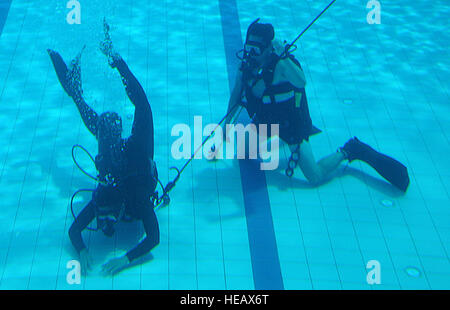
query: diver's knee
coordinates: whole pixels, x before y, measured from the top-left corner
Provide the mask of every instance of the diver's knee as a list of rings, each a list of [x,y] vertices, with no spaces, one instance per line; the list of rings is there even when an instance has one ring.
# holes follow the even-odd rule
[[[313,177],[315,178],[307,178],[309,185],[313,187],[318,187],[320,185],[321,181],[319,178]]]
[[[323,180],[323,176],[321,173],[315,172],[313,173],[311,173],[305,174],[305,176],[310,185],[314,187],[318,187],[322,182]]]
[[[159,245],[160,241],[160,235],[158,230],[157,234],[156,232],[153,237],[152,248],[157,247],[155,246]]]
[[[151,236],[152,242],[152,248],[156,246],[160,243],[160,234],[159,225],[156,221],[154,228],[153,229],[149,234]]]

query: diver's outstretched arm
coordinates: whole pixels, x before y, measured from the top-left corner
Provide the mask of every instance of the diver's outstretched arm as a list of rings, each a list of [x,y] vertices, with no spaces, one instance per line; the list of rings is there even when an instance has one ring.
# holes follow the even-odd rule
[[[84,101],[83,94],[81,83],[81,76],[80,59],[82,50],[72,62],[70,71],[59,53],[50,49],[47,50],[47,51],[51,59],[60,83],[65,91],[74,101],[85,125],[95,137],[97,133],[97,126],[98,114]]]
[[[121,57],[117,55],[115,60],[112,66],[116,68],[120,74],[128,96],[130,100],[135,106],[138,109],[144,110],[151,109],[145,92],[143,88],[137,79],[131,71],[125,61]]]
[[[75,102],[83,121],[85,125],[92,134],[97,138],[97,133],[98,115],[85,101],[83,97],[78,97],[80,98],[74,98],[74,102]]]
[[[105,39],[101,42],[100,47],[101,52],[108,58],[109,65],[113,68],[117,68],[121,76],[123,84],[125,85],[126,91],[129,98],[136,108],[143,109],[149,109],[149,104],[144,90],[136,78],[130,70],[125,62],[120,55],[120,54],[115,51],[113,45],[109,32],[110,28],[105,19],[104,21],[104,27]]]
[[[82,238],[82,232],[89,224],[95,217],[95,209],[94,202],[90,201],[88,204],[80,213],[76,218],[69,230],[69,236],[72,244],[78,253],[87,248]]]
[[[122,81],[125,86],[126,92],[131,102],[134,104],[135,108],[134,119],[132,129],[132,137],[140,141],[141,144],[146,146],[146,152],[149,157],[153,159],[154,155],[154,131],[152,111],[146,95],[141,85],[128,67],[124,60],[121,57],[114,62],[114,64],[122,77]]]
[[[157,245],[159,244],[160,240],[160,235],[158,223],[155,212],[151,207],[146,207],[143,212],[143,223],[146,235],[146,236],[136,247],[129,251],[126,255],[128,257],[129,263],[136,259],[144,255],[153,249]]]
[[[154,153],[154,132],[152,112],[151,108],[144,90],[140,83],[131,71],[126,63],[118,53],[114,51],[111,39],[109,33],[109,25],[104,21],[105,40],[101,44],[100,48],[103,54],[108,57],[109,64],[112,68],[116,68],[120,74],[128,96],[135,107],[135,112],[132,130],[132,136],[144,149],[148,156],[153,159]]]

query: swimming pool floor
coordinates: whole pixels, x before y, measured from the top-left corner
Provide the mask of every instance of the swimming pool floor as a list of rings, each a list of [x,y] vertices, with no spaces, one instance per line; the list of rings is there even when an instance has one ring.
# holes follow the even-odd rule
[[[144,230],[139,223],[121,224],[112,239],[91,231],[82,234],[96,263],[93,272],[78,285],[68,285],[66,263],[77,257],[66,232],[73,221],[69,203],[74,190],[95,185],[76,168],[71,157],[72,144],[81,144],[95,154],[96,142],[83,125],[75,106],[59,85],[46,49],[56,49],[68,62],[86,45],[82,58],[83,87],[86,99],[97,111],[115,110],[123,116],[125,132],[130,133],[134,110],[123,89],[119,76],[111,70],[98,48],[103,32],[103,16],[109,21],[114,44],[144,87],[153,109],[156,145],[155,158],[161,180],[165,183],[174,177],[168,167],[184,165],[171,157],[172,127],[180,123],[193,124],[194,116],[202,116],[204,124],[216,122],[225,114],[230,92],[229,85],[234,79],[225,61],[230,54],[224,39],[233,29],[228,27],[237,21],[243,39],[248,25],[257,17],[274,25],[277,37],[290,41],[327,5],[326,1],[209,1],[81,0],[81,25],[69,25],[66,21],[67,9],[64,0],[12,0],[0,39],[0,170],[0,289],[262,289],[275,273],[261,270],[267,259],[253,255],[255,248],[273,245],[275,261],[266,261],[280,270],[279,289],[449,289],[450,269],[450,85],[450,34],[447,28],[450,6],[447,1],[381,1],[381,25],[368,25],[366,1],[338,0],[300,40],[295,54],[302,64],[307,80],[306,89],[312,120],[324,132],[310,139],[316,158],[330,154],[353,136],[398,159],[408,167],[412,183],[404,196],[382,180],[369,166],[356,162],[339,168],[334,179],[319,187],[310,187],[299,169],[291,180],[284,175],[289,149],[283,145],[279,169],[264,173],[268,209],[272,227],[254,227],[260,213],[247,209],[252,192],[242,192],[248,183],[239,160],[194,160],[186,169],[171,194],[171,205],[157,210],[161,236],[160,244],[137,264],[112,277],[100,276],[101,265],[108,259],[125,253],[137,243]],[[381,268],[381,284],[369,285],[366,280],[369,260],[378,260]],[[248,242],[270,228],[273,232],[271,244]],[[74,209],[79,212],[91,197],[82,194],[75,201]],[[91,167],[90,162],[80,154],[82,166]],[[228,15],[239,19],[230,21]]]

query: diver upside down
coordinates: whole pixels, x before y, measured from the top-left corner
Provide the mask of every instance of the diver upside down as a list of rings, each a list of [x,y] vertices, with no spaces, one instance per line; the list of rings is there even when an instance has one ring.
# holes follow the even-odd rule
[[[80,54],[72,62],[70,71],[59,53],[49,49],[48,52],[55,69],[58,78],[64,90],[74,101],[85,125],[98,141],[98,154],[95,158],[95,164],[98,171],[98,184],[92,195],[92,199],[75,219],[69,230],[69,237],[74,247],[80,255],[83,274],[88,268],[91,260],[81,234],[91,221],[97,218],[97,227],[103,231],[108,237],[114,233],[114,224],[121,220],[142,220],[146,236],[137,246],[127,252],[125,256],[113,259],[103,266],[105,272],[114,273],[123,269],[126,265],[147,253],[159,243],[160,232],[156,215],[152,204],[154,200],[158,177],[156,166],[153,160],[154,152],[154,135],[152,111],[146,95],[142,87],[119,54],[113,52],[108,32],[109,28],[105,22],[106,39],[103,45],[102,52],[107,56],[111,67],[117,69],[120,74],[128,96],[135,107],[133,126],[131,135],[125,139],[121,138],[122,128],[122,122],[120,116],[114,112],[106,112],[99,115],[84,101],[81,83]]]

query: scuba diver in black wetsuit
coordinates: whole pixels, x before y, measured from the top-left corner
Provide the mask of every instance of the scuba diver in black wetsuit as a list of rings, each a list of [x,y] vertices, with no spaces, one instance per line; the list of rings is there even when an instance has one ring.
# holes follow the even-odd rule
[[[229,124],[240,110],[239,105],[245,107],[254,124],[279,124],[279,137],[288,144],[292,152],[286,173],[290,178],[298,164],[310,184],[317,185],[322,183],[329,174],[337,168],[342,161],[362,160],[370,165],[375,169],[386,179],[402,191],[406,191],[409,184],[409,177],[406,167],[394,159],[378,152],[354,137],[336,152],[316,162],[309,141],[310,136],[320,132],[312,123],[309,112],[305,90],[306,80],[301,66],[297,59],[287,51],[290,46],[284,46],[275,39],[274,29],[272,25],[259,23],[259,18],[249,26],[243,51],[244,55],[239,68],[234,88],[232,92],[228,107],[228,116],[224,123]]]
[[[128,220],[137,219],[142,220],[146,236],[136,247],[127,252],[125,256],[113,259],[103,265],[103,271],[111,274],[119,271],[135,259],[147,253],[159,243],[160,234],[157,220],[151,199],[154,195],[158,180],[157,170],[153,160],[154,152],[154,138],[152,112],[144,90],[119,54],[114,52],[108,30],[109,26],[105,22],[105,32],[106,38],[102,45],[101,50],[108,58],[110,66],[117,69],[120,74],[128,96],[135,107],[135,113],[131,136],[126,139],[121,138],[122,124],[120,116],[114,112],[106,112],[99,115],[84,101],[81,83],[80,61],[81,53],[72,61],[70,72],[58,52],[47,50],[50,56],[60,82],[66,92],[74,101],[87,128],[98,139],[98,154],[95,159],[95,164],[99,174],[98,178],[99,184],[93,192],[92,199],[76,218],[69,230],[69,236],[73,245],[80,255],[81,268],[84,274],[91,267],[91,259],[81,234],[91,221],[97,218],[97,227],[110,237],[114,232],[113,225],[120,220]]]

